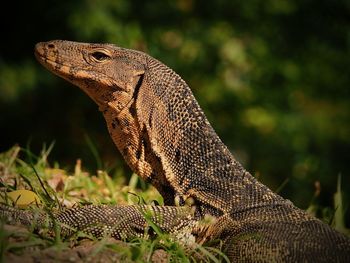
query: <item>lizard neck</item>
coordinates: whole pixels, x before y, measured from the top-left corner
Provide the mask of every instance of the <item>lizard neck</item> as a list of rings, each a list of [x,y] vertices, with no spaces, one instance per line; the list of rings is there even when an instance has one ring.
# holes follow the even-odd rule
[[[130,168],[145,181],[155,186],[163,198],[165,203],[169,205],[174,205],[174,200],[175,192],[167,180],[159,157],[155,155],[154,151],[152,150],[148,135],[145,129],[141,128],[135,114],[135,100],[131,99],[129,104],[119,112],[112,107],[110,105],[101,109],[105,118],[108,130],[112,139]]]

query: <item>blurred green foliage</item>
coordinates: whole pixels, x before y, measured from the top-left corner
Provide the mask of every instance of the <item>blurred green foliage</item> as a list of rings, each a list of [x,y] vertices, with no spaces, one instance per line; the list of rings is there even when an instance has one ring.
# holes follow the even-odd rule
[[[190,86],[208,118],[222,139],[245,167],[275,191],[283,184],[279,193],[304,209],[313,201],[322,206],[332,206],[338,174],[342,174],[342,185],[345,196],[343,205],[349,215],[350,178],[347,165],[350,161],[350,18],[350,5],[348,0],[303,0],[254,0],[248,1],[226,0],[209,1],[181,0],[170,1],[102,0],[53,1],[37,0],[38,1],[9,2],[6,11],[11,12],[10,19],[2,15],[3,36],[1,41],[0,62],[0,117],[1,127],[0,150],[4,151],[17,142],[22,146],[30,144],[33,150],[42,148],[42,143],[57,142],[50,158],[65,165],[73,166],[76,158],[82,158],[85,166],[96,169],[95,155],[90,150],[93,142],[105,167],[118,170],[124,169],[126,176],[131,174],[109,137],[102,117],[91,100],[78,89],[49,73],[36,62],[33,55],[33,48],[36,42],[57,39],[62,39],[86,42],[109,42],[125,47],[144,51],[159,59],[179,73]]]

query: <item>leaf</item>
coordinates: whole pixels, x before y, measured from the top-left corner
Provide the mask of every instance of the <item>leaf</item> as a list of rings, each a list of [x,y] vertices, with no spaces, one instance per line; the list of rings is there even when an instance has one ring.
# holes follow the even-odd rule
[[[17,190],[10,192],[6,193],[7,198],[2,196],[0,196],[0,201],[2,202],[6,202],[5,200],[11,199],[17,207],[23,208],[27,207],[32,204],[37,204],[41,203],[41,202],[38,196],[34,192],[27,190]]]

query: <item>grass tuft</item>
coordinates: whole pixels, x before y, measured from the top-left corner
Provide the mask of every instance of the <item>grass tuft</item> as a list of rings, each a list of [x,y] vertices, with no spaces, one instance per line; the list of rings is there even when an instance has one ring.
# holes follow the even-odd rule
[[[136,174],[131,175],[128,184],[121,184],[121,177],[125,178],[129,177],[119,173],[117,177],[111,178],[104,170],[97,170],[96,174],[90,174],[84,170],[81,160],[77,160],[72,172],[60,168],[58,162],[51,166],[48,160],[49,153],[53,150],[53,143],[48,147],[44,146],[39,156],[30,152],[29,147],[25,149],[15,146],[6,152],[0,154],[0,192],[6,192],[21,189],[27,189],[37,194],[41,202],[28,208],[45,212],[48,218],[53,218],[56,213],[63,209],[83,204],[148,204],[155,202],[162,204],[163,200],[154,187],[143,187]],[[116,241],[107,236],[99,240],[80,231],[65,240],[60,237],[60,226],[54,222],[53,234],[45,228],[37,232],[34,225],[28,229],[17,225],[16,230],[0,221],[0,256],[1,262],[18,257],[48,258],[54,250],[57,262],[66,262],[82,255],[87,260],[109,262],[121,261],[132,262],[150,262],[158,259],[174,262],[193,262],[199,260],[203,262],[229,262],[224,254],[218,250],[199,246],[192,250],[184,247],[169,235],[165,233],[145,215],[147,221],[157,235],[152,239],[135,238],[127,242]],[[141,189],[137,186],[141,184]]]

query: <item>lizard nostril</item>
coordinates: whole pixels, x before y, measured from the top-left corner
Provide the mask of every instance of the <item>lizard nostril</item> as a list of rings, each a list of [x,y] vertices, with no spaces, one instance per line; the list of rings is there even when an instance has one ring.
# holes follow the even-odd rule
[[[48,44],[48,48],[52,49],[56,47],[55,46],[54,44]]]

